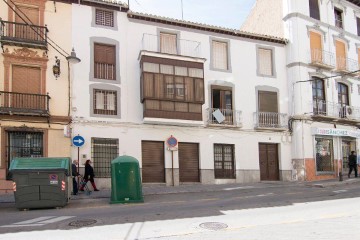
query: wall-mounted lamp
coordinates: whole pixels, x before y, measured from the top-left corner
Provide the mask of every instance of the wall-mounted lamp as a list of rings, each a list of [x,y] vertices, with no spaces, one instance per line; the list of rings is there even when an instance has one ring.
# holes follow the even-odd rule
[[[61,71],[60,73],[60,58],[59,60],[57,56],[55,56],[55,64],[53,66],[53,73],[56,78],[57,79],[60,75]]]

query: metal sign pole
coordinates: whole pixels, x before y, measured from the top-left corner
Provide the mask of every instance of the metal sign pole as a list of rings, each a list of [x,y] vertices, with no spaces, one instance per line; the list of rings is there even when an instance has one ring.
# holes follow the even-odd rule
[[[77,167],[77,171],[79,174],[79,166],[80,158],[79,160],[80,153],[79,155],[80,150],[79,152],[80,147],[76,148],[78,149],[78,154]],[[77,177],[78,189],[80,189],[80,176],[78,175]]]
[[[173,151],[171,151],[172,159],[172,180],[173,186],[175,186],[174,179],[174,160]]]

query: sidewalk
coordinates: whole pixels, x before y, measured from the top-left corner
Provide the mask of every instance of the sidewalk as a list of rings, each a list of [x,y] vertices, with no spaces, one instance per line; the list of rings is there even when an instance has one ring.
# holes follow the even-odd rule
[[[150,195],[173,194],[180,193],[203,192],[221,191],[227,188],[239,188],[243,187],[250,186],[257,188],[268,187],[273,187],[284,186],[282,187],[298,186],[317,187],[322,188],[345,185],[349,184],[360,183],[360,178],[345,178],[342,182],[337,179],[327,180],[308,182],[287,182],[277,181],[263,182],[251,183],[221,184],[216,185],[192,184],[186,184],[178,186],[168,186],[157,184],[143,184],[142,192],[144,196]],[[70,200],[75,202],[84,201],[91,199],[110,199],[111,195],[111,189],[102,189],[97,192],[92,191],[90,194],[86,194],[86,192],[81,192],[77,195],[72,195]],[[14,203],[15,201],[13,192],[8,194],[0,194],[0,203]]]

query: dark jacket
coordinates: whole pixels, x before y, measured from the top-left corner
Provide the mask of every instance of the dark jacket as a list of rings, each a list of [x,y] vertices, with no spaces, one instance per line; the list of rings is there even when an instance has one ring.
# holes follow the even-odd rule
[[[86,164],[85,167],[85,174],[84,174],[85,176],[83,177],[88,178],[89,175],[91,179],[92,178],[95,176],[94,173],[93,168],[90,164]]]
[[[356,155],[350,155],[349,158],[349,166],[356,166],[357,164],[357,159]]]
[[[77,170],[77,166],[73,163],[72,164],[72,176],[78,176],[79,174]]]

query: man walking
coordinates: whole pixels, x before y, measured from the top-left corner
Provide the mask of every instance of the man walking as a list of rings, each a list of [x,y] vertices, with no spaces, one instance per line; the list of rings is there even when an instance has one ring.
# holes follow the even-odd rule
[[[73,195],[77,195],[78,191],[78,185],[76,179],[77,175],[78,177],[79,175],[77,168],[77,165],[78,161],[77,160],[73,160],[72,165],[72,172],[73,188]]]
[[[351,155],[349,155],[349,170],[348,177],[350,178],[351,173],[354,168],[355,174],[355,178],[359,177],[358,176],[357,161],[357,156],[355,155],[355,151],[351,151]]]

